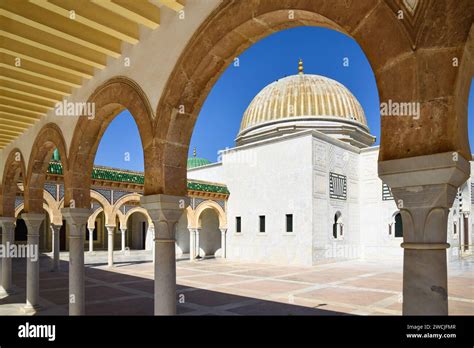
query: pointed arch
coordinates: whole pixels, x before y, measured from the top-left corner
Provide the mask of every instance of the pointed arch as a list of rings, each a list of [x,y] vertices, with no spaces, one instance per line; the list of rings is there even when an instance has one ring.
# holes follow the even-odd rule
[[[109,80],[97,88],[86,102],[95,104],[95,114],[94,118],[81,117],[76,125],[70,149],[70,183],[65,191],[65,206],[69,206],[69,202],[73,198],[76,207],[88,208],[90,204],[90,193],[92,169],[98,145],[107,127],[117,114],[126,109],[130,112],[137,125],[143,149],[145,168],[145,185],[144,189],[146,194],[159,193],[161,176],[157,163],[159,163],[159,153],[156,149],[156,144],[153,139],[153,113],[147,97],[140,87],[132,80],[126,77],[116,77]],[[153,171],[153,176],[146,176],[149,171]]]
[[[68,178],[68,167],[67,150],[64,138],[61,130],[55,123],[47,123],[39,132],[34,142],[28,163],[27,180],[27,184],[25,187],[25,211],[28,212],[40,213],[42,210],[44,183],[45,183],[48,167],[55,149],[58,149],[60,155],[64,178]],[[65,189],[67,187],[68,181],[64,180]]]
[[[17,148],[14,148],[9,154],[6,161],[3,173],[2,184],[0,195],[1,196],[0,203],[0,215],[6,217],[14,217],[15,211],[15,203],[18,190],[19,192],[18,183],[22,179],[24,188],[27,182],[26,172],[24,158],[21,151]]]

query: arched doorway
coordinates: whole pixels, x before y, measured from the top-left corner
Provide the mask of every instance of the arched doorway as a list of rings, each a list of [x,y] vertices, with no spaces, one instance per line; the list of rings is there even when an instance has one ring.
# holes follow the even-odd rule
[[[190,251],[190,232],[188,228],[188,218],[186,212],[180,217],[177,225],[176,232],[176,255],[177,259],[182,258],[188,258]]]
[[[343,234],[342,214],[341,213],[340,211],[337,211],[334,216],[334,221],[332,227],[332,235],[334,239],[338,239],[342,238]]]
[[[217,213],[214,209],[206,209],[200,214],[199,221],[200,229],[198,243],[199,256],[205,258],[215,257],[215,252],[221,248],[221,234],[219,228],[219,217]]]
[[[135,250],[152,250],[153,243],[151,234],[149,230],[149,225],[147,216],[141,212],[133,212],[129,217],[127,221],[128,244],[130,249]]]

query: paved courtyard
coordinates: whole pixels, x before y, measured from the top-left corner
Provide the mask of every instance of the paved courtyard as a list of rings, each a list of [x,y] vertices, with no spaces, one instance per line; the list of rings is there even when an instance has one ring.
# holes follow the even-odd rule
[[[311,267],[295,267],[233,262],[220,259],[210,259],[192,262],[181,260],[177,262],[177,282],[178,314],[189,315],[395,315],[401,314],[401,295],[402,285],[401,262],[350,261],[327,263]],[[153,266],[150,252],[131,252],[127,255],[116,252],[116,267],[108,269],[106,265],[107,252],[97,252],[92,255],[86,253],[86,314],[91,315],[153,315]],[[61,272],[48,272],[50,261],[48,257],[41,257],[40,291],[42,310],[39,315],[66,315],[68,310],[68,292],[67,253],[62,253]],[[449,313],[455,315],[474,315],[474,258],[449,263]],[[26,266],[24,260],[14,260],[14,282],[17,294],[0,299],[0,315],[23,314],[21,310],[25,299]]]

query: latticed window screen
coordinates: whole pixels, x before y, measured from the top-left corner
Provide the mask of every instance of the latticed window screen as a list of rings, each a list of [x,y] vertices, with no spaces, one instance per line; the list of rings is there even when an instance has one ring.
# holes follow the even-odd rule
[[[471,204],[474,204],[474,182],[472,182],[471,185]]]
[[[334,173],[329,173],[329,186],[330,198],[345,200],[347,199],[347,181],[346,176]]]
[[[391,191],[390,187],[387,184],[383,183],[382,186],[382,200],[385,201],[390,200],[394,200],[394,198]]]

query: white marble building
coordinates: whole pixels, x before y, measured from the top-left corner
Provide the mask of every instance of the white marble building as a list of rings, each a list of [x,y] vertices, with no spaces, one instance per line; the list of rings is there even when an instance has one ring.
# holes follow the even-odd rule
[[[372,146],[375,139],[369,131],[363,109],[349,90],[338,82],[322,76],[303,74],[301,62],[299,74],[283,78],[265,87],[253,100],[244,114],[235,147],[221,151],[219,162],[200,166],[188,170],[188,178],[225,184],[230,192],[226,210],[228,226],[226,241],[227,259],[289,265],[312,265],[332,259],[364,258],[368,259],[389,258],[402,258],[403,229],[398,207],[388,187],[382,183],[377,174],[378,146]],[[470,213],[474,208],[472,176],[462,187],[459,196],[450,212],[448,230],[449,258],[456,258],[472,252],[473,219]]]

